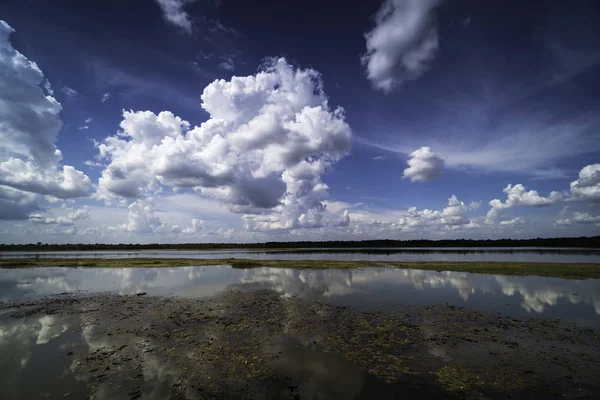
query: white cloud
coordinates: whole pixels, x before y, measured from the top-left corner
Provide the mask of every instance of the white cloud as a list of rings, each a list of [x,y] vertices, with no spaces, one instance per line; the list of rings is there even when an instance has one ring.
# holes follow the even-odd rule
[[[90,121],[91,123],[93,119],[90,117],[89,117],[83,122],[86,124],[90,123]]]
[[[395,225],[402,230],[406,231],[428,229],[456,229],[463,228],[471,222],[467,214],[469,207],[463,202],[459,201],[454,194],[448,200],[448,206],[441,210],[429,210],[431,209],[418,210],[417,207],[410,207],[404,216],[400,217]]]
[[[77,170],[71,166],[63,166],[62,171],[57,169],[55,166],[49,170],[43,170],[40,165],[32,161],[26,161],[16,158],[11,158],[8,160],[0,163],[0,185],[8,186],[17,189],[28,192],[54,196],[62,199],[85,196],[90,188],[91,182],[89,178],[82,172]]]
[[[17,220],[26,219],[32,212],[36,211],[40,208],[41,196],[9,187],[0,185],[0,220]]]
[[[88,130],[89,128],[89,126],[85,125],[83,126],[81,126],[77,129],[82,130]]]
[[[522,225],[525,223],[520,217],[516,217],[516,218],[509,220],[504,220],[499,222],[499,225],[502,226],[513,226]]]
[[[166,111],[156,115],[149,111],[125,112],[121,124],[122,132],[107,138],[98,146],[100,157],[110,162],[99,180],[97,199],[109,200],[118,197],[141,198],[166,186],[177,188],[193,188],[204,195],[218,200],[228,205],[233,212],[245,214],[244,220],[249,230],[264,230],[322,226],[323,201],[328,197],[327,186],[320,179],[327,168],[349,152],[352,132],[345,122],[342,108],[331,111],[317,72],[313,70],[295,70],[283,58],[271,62],[267,69],[253,76],[233,77],[231,81],[217,80],[206,87],[202,95],[202,106],[210,115],[210,119],[193,129],[188,122]]]
[[[482,203],[481,199],[480,201],[473,201],[469,203],[469,209],[474,210],[479,209]]]
[[[410,178],[411,182],[422,181],[427,181],[438,177],[442,174],[444,167],[444,160],[440,157],[431,151],[431,147],[421,147],[410,154],[408,162],[409,168],[404,170],[403,178]]]
[[[572,218],[562,218],[556,221],[554,225],[563,225],[584,224],[596,224],[600,225],[600,215],[594,216],[589,213],[585,212],[574,212]]]
[[[180,28],[190,35],[192,32],[192,22],[188,14],[184,9],[185,4],[194,2],[196,0],[155,0],[161,8],[165,19],[169,23]]]
[[[367,70],[367,76],[375,88],[389,92],[406,80],[412,80],[421,76],[429,67],[436,54],[439,47],[435,11],[441,0],[385,0],[375,16],[375,27],[365,34],[367,52],[361,59]]]
[[[66,216],[51,217],[45,216],[41,214],[35,214],[30,216],[30,219],[34,222],[44,224],[55,224],[65,226],[72,226],[76,221],[85,220],[90,218],[90,210],[88,206],[84,206],[83,208],[79,209],[69,209],[70,212]]]
[[[191,227],[183,229],[181,233],[188,234],[199,233],[205,226],[205,221],[202,220],[197,218],[193,218],[191,222]]]
[[[379,155],[372,158],[376,161],[383,161],[387,159],[387,156],[385,155]]]
[[[61,90],[67,97],[67,98],[71,99],[75,98],[78,94],[79,93],[75,90],[65,85],[64,84],[61,88]]]
[[[85,163],[84,164],[90,167],[99,168],[103,167],[104,165],[101,163],[95,161],[87,160],[83,162]]]
[[[600,164],[592,164],[594,165],[589,165],[581,169],[579,173],[579,179],[575,180],[570,185],[572,195],[577,199],[584,200],[591,202],[600,202]]]
[[[341,220],[338,225],[343,227],[348,226],[349,226],[351,219],[350,220],[350,215],[348,210],[344,210],[343,214],[342,212],[342,216]]]
[[[91,183],[87,176],[71,166],[66,165],[61,167],[62,153],[56,147],[55,142],[62,125],[59,116],[62,106],[54,97],[44,94],[44,90],[48,91],[45,78],[38,66],[13,48],[9,40],[10,34],[15,31],[4,21],[0,21],[0,100],[0,128],[0,202],[3,206],[11,209],[14,214],[24,218],[28,213],[37,209],[40,199],[36,194],[67,198],[86,195]]]
[[[103,103],[107,101],[111,98],[111,93],[107,93],[109,92],[103,94],[101,99],[101,103]]]
[[[521,184],[512,185],[510,184],[502,190],[507,194],[507,199],[503,202],[499,199],[494,199],[489,202],[490,208],[487,215],[487,221],[490,223],[497,222],[500,216],[502,210],[518,207],[541,207],[553,205],[563,201],[567,196],[564,194],[553,190],[547,197],[540,196],[538,192],[534,190],[527,191],[526,187]]]
[[[146,199],[144,200],[139,200],[132,203],[128,206],[128,222],[118,227],[126,232],[143,233],[159,233],[164,230],[165,226],[156,214],[153,199]]]

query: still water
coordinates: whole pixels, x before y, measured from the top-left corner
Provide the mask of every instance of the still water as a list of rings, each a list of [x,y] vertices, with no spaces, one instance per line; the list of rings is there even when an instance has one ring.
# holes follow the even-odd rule
[[[406,305],[428,306],[443,303],[522,319],[533,318],[557,319],[600,330],[600,280],[573,280],[539,277],[523,277],[387,268],[372,268],[349,270],[307,270],[260,268],[242,270],[223,265],[168,268],[58,268],[0,269],[0,302],[24,301],[64,293],[87,295],[98,293],[134,294],[144,292],[149,295],[176,296],[202,299],[229,289],[245,291],[271,290],[283,296],[325,301],[366,310],[392,311]],[[34,315],[19,319],[9,319],[0,315],[0,386],[3,399],[40,398],[87,398],[86,377],[76,373],[79,361],[98,350],[119,348],[136,343],[121,343],[111,337],[94,335],[93,326],[84,327],[61,315]],[[285,390],[301,385],[305,398],[320,398],[324,393],[333,398],[372,398],[374,392],[389,398],[385,391],[390,389],[355,366],[333,354],[315,350],[310,343],[299,342],[284,346],[281,354],[284,373],[294,384],[285,383]],[[148,353],[140,360],[143,372],[125,384],[139,388],[131,391],[109,384],[101,385],[96,395],[97,399],[168,398],[182,371],[154,353]]]
[[[327,300],[337,304],[366,309],[393,310],[402,305],[431,305],[443,303],[521,318],[536,317],[569,321],[600,329],[600,279],[574,280],[531,276],[526,277],[387,268],[371,268],[348,270],[302,270],[271,268],[237,269],[224,265],[168,268],[56,268],[0,269],[0,301],[31,299],[62,293],[88,293],[108,292],[126,294],[145,292],[151,295],[173,295],[198,298],[211,296],[229,288],[243,290],[271,289],[284,296],[298,296],[303,298]]]
[[[359,248],[345,248],[343,249],[299,249],[271,251],[257,250],[143,250],[133,251],[71,251],[49,252],[0,252],[0,258],[25,258],[29,257],[52,258],[156,258],[187,258],[208,259],[237,258],[266,260],[270,259],[289,260],[326,260],[407,261],[480,261],[537,262],[590,263],[600,263],[600,249],[562,248],[400,248],[373,248],[369,249]]]

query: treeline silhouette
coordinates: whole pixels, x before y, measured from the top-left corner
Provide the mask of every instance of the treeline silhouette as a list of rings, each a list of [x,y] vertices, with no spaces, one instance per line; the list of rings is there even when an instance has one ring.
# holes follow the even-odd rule
[[[600,236],[587,237],[538,238],[532,239],[483,239],[421,240],[374,240],[352,241],[306,241],[284,242],[244,243],[190,243],[168,244],[155,243],[145,244],[51,244],[47,243],[15,244],[0,244],[0,251],[77,251],[126,250],[206,250],[257,249],[302,249],[361,248],[368,248],[449,247],[561,247],[592,248],[600,248]]]

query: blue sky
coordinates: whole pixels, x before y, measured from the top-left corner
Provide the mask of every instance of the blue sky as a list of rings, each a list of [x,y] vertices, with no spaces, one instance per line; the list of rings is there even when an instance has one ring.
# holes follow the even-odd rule
[[[61,1],[59,5],[41,1],[6,1],[0,8],[1,29],[0,122],[0,241],[5,242],[193,242],[399,238],[480,238],[599,235],[600,231],[600,96],[600,7],[593,1],[498,2],[422,0],[388,0],[381,2],[314,1],[152,0],[132,2]]]

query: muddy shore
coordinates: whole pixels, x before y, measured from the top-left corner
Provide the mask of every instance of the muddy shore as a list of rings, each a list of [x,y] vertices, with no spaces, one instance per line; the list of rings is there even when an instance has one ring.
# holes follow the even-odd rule
[[[519,320],[443,304],[432,307],[401,307],[390,313],[363,311],[333,306],[325,302],[283,297],[271,291],[228,291],[204,300],[140,295],[124,296],[107,294],[88,296],[63,295],[24,303],[0,303],[0,316],[7,326],[40,318],[53,318],[52,323],[74,333],[78,340],[61,350],[68,367],[89,399],[179,398],[184,399],[229,398],[384,398],[407,396],[427,398],[592,398],[600,389],[600,332],[561,322],[535,319]]]

